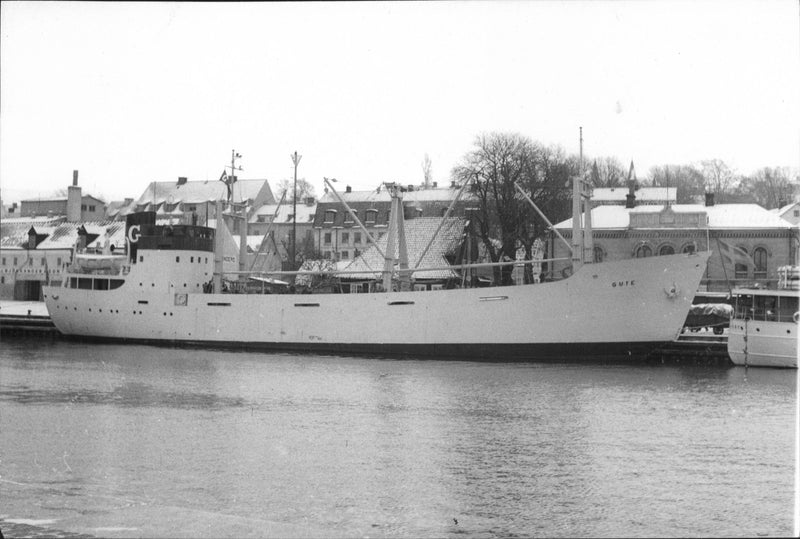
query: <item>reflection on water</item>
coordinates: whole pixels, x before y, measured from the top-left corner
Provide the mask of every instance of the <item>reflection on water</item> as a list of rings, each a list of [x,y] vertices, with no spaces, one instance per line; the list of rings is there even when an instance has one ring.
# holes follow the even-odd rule
[[[493,364],[312,356],[121,346],[14,341],[3,344],[0,360],[0,483],[3,494],[2,519],[51,519],[50,528],[99,536],[296,536],[662,536],[789,535],[793,530],[797,371],[711,367],[548,364]]]

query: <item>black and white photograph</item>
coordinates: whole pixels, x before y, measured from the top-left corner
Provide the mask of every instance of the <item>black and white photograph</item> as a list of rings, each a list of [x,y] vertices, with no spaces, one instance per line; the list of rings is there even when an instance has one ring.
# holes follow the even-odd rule
[[[118,2],[2,0],[0,4],[0,538],[247,538],[783,537],[800,535],[800,457],[798,379],[800,300],[800,3],[796,0],[496,0],[329,2]]]

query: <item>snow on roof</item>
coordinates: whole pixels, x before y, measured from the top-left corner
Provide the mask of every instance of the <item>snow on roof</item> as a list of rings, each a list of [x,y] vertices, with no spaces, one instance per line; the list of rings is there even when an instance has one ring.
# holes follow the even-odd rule
[[[450,265],[445,257],[460,246],[467,220],[461,217],[449,217],[445,222],[436,239],[427,252],[419,267],[440,267]],[[428,243],[443,219],[435,217],[419,217],[405,221],[405,230],[409,267],[413,268]],[[363,274],[354,274],[342,275],[346,278],[376,278],[380,277],[384,264],[384,259],[374,245],[370,245],[365,251],[346,266],[343,271],[363,271]],[[455,272],[451,270],[416,271],[413,276],[418,279],[432,279],[447,278],[455,276]],[[377,240],[377,244],[385,254],[397,257],[399,253],[386,253],[388,234]]]
[[[103,247],[103,236],[108,228],[112,231],[111,242],[117,250],[125,247],[125,223],[117,221],[107,221],[80,223],[71,222],[55,223],[17,223],[9,224],[4,221],[0,227],[0,245],[4,248],[22,248],[28,242],[28,234],[32,227],[37,234],[48,236],[36,246],[36,250],[55,249],[71,249],[76,244],[78,237],[78,230],[83,226],[89,234],[98,235],[97,239],[90,243],[87,247]]]
[[[275,214],[274,221],[276,224],[281,223],[293,223],[292,217],[293,205],[291,202],[284,202],[279,208],[277,204],[267,204],[258,208],[249,222],[254,223],[258,222],[258,216],[266,216],[269,221]],[[308,205],[304,202],[298,201],[296,206],[297,210],[297,223],[310,223],[314,221],[316,210],[316,204]]]
[[[403,193],[403,202],[410,202],[450,201],[454,199],[460,189],[448,188],[431,188],[429,189],[415,189],[411,191],[407,191]],[[349,203],[354,202],[372,202],[376,201],[385,202],[390,202],[391,198],[389,190],[382,185],[380,187],[372,190],[353,191],[348,192],[337,189],[337,192],[343,200]],[[327,192],[319,200],[320,203],[338,203],[339,201],[335,195],[331,192]],[[460,198],[465,201],[470,195],[466,191]]]
[[[792,225],[775,214],[756,204],[719,204],[712,206],[706,206],[698,204],[674,204],[669,206],[674,213],[705,213],[708,217],[708,227],[715,229],[736,229],[791,228]],[[631,213],[642,214],[659,213],[664,209],[664,205],[642,205],[631,209],[615,205],[598,206],[592,209],[592,229],[620,229],[629,227]],[[568,229],[572,227],[571,217],[553,226],[559,229]]]
[[[169,204],[184,203],[195,204],[227,199],[227,186],[219,180],[207,180],[205,181],[190,181],[180,185],[173,181],[163,182],[152,182],[135,202],[136,205],[152,204],[154,197],[157,205],[165,202]],[[255,199],[263,187],[267,180],[242,180],[236,181],[233,185],[233,200],[238,201],[244,199]]]

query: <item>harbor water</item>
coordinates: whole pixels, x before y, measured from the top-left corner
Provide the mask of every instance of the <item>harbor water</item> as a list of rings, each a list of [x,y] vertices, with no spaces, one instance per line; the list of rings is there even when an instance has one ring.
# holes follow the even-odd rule
[[[0,344],[0,528],[5,536],[120,537],[437,537],[590,536],[594,537],[785,536],[796,533],[797,371],[674,364],[645,366],[565,363],[492,363],[277,354],[9,339]]]

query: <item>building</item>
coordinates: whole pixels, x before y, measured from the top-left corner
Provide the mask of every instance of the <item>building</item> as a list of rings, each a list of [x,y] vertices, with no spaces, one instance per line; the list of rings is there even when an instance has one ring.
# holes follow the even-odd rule
[[[125,250],[124,222],[91,222],[83,223],[67,222],[64,217],[54,218],[39,217],[26,219],[22,218],[4,220],[0,226],[0,299],[42,301],[41,290],[43,285],[62,280],[64,267],[72,262],[75,249],[86,246],[90,249],[102,250],[105,240],[109,239],[109,249],[121,252]]]
[[[67,197],[54,197],[27,199],[20,202],[19,217],[48,217],[65,216],[69,222],[101,221],[105,219],[106,209],[106,203],[102,200],[93,196],[82,194],[81,188],[78,184],[78,172],[76,169],[73,173],[73,180],[72,185],[68,187]]]
[[[139,198],[135,200],[128,211],[156,211],[158,219],[172,219],[176,221],[204,225],[214,218],[214,208],[217,200],[227,201],[227,186],[224,182],[216,180],[196,181],[188,181],[184,178],[179,178],[177,182],[151,182]],[[274,196],[267,180],[251,180],[241,179],[232,184],[232,203],[246,202],[249,209],[248,221],[255,209],[267,204],[275,204]],[[239,221],[234,218],[232,232],[238,233]]]
[[[404,228],[409,268],[436,268],[414,272],[410,285],[410,290],[423,291],[461,286],[459,275],[455,270],[448,267],[462,262],[462,257],[465,253],[464,244],[467,221],[464,217],[449,217],[443,222],[441,217],[412,217],[404,221]],[[387,237],[383,236],[376,241],[380,251],[374,245],[370,245],[349,264],[340,269],[345,272],[339,276],[341,293],[361,293],[377,291],[380,287],[385,260],[381,252],[389,256],[399,257],[397,246],[394,253],[387,253]]]
[[[284,261],[289,261],[293,231],[296,226],[297,236],[296,253],[298,253],[298,260],[302,258],[308,258],[316,252],[315,237],[313,226],[317,207],[316,200],[312,197],[307,197],[297,201],[296,205],[289,201],[285,201],[280,206],[274,203],[261,205],[252,215],[248,224],[248,235],[262,237],[266,245],[262,246],[260,250],[274,252]],[[293,211],[296,206],[297,214],[295,221]]]
[[[797,263],[799,238],[796,228],[773,213],[755,204],[714,204],[713,194],[706,196],[706,205],[692,204],[636,205],[634,199],[629,206],[607,205],[593,208],[591,213],[595,261],[612,260],[662,255],[706,249],[715,251],[708,263],[706,275],[700,287],[707,291],[728,291],[732,286],[758,284],[771,287],[778,280],[777,267]],[[552,233],[548,247],[548,258],[570,258],[570,249]],[[571,265],[569,260],[552,262],[546,276],[552,280],[567,276]],[[568,241],[572,240],[572,218],[553,226]],[[746,257],[737,261],[732,257],[724,255],[736,251]]]
[[[327,192],[318,202],[313,224],[316,248],[324,258],[339,261],[350,260],[358,256],[370,244],[369,235],[376,241],[388,231],[387,225],[391,208],[391,198],[388,190],[381,186],[377,190],[361,191],[352,191],[349,186],[340,195],[364,226],[366,232],[359,226],[344,206],[333,193]],[[408,219],[419,217],[433,217],[442,218],[460,190],[456,187],[423,189],[408,185],[403,195],[404,217]],[[451,216],[464,216],[467,207],[472,204],[469,193],[465,192],[455,206]]]
[[[777,209],[770,210],[786,221],[796,226],[800,225],[800,202],[794,202]]]

